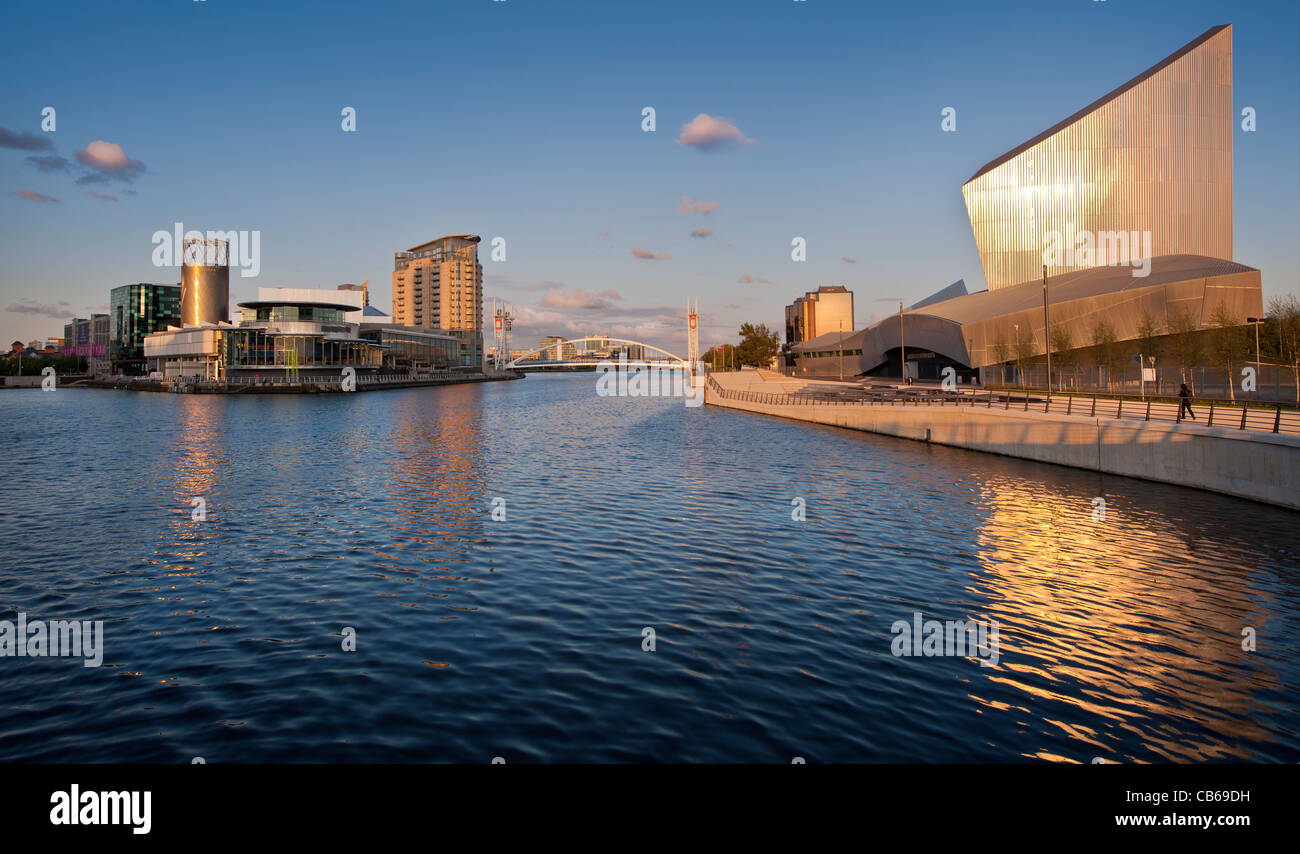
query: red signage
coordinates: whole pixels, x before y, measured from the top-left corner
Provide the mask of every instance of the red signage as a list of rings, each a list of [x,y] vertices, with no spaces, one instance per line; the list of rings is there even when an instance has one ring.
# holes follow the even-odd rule
[[[694,316],[690,316],[689,321],[689,329],[695,329],[696,327],[697,318]]]

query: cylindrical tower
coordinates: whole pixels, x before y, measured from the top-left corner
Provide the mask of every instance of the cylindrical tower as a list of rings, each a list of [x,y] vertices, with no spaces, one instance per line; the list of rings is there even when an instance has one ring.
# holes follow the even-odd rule
[[[229,244],[223,240],[200,238],[186,238],[183,243],[183,257],[181,287],[181,320],[183,325],[198,325],[205,322],[216,323],[229,321]]]

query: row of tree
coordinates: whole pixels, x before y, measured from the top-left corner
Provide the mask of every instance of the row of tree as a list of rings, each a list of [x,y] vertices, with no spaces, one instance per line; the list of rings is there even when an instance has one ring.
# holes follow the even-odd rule
[[[1114,375],[1128,363],[1133,346],[1149,365],[1171,360],[1179,366],[1185,382],[1190,380],[1188,369],[1206,364],[1225,371],[1228,375],[1255,356],[1256,336],[1251,324],[1244,325],[1221,303],[1214,309],[1204,330],[1190,310],[1183,306],[1171,311],[1163,324],[1145,308],[1139,317],[1136,339],[1121,343],[1112,322],[1103,317],[1093,321],[1088,340],[1077,341],[1065,322],[1052,323],[1050,338],[1052,365],[1061,384],[1067,371],[1083,363],[1105,367],[1109,386],[1113,389]],[[1272,298],[1258,333],[1260,358],[1294,369],[1297,393],[1300,397],[1300,297],[1289,295]],[[1010,342],[1000,333],[991,346],[995,362],[1014,363],[1022,369],[1041,355],[1028,327],[1018,330],[1017,340]],[[1234,383],[1229,382],[1229,390],[1235,399]]]
[[[740,340],[738,344],[723,344],[710,347],[701,357],[702,361],[717,369],[733,367],[751,366],[766,368],[779,351],[779,336],[777,332],[769,330],[764,324],[743,323],[740,328],[739,333]]]
[[[0,360],[0,375],[19,375],[20,371],[22,375],[39,375],[46,366],[53,366],[59,374],[85,373],[88,367],[86,357],[76,356],[22,355],[13,354],[8,357]]]

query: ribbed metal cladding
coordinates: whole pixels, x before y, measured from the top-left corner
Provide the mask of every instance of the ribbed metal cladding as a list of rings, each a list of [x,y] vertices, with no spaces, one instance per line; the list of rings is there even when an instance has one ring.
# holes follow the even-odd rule
[[[1232,33],[1230,24],[1211,29],[1168,58],[1090,106],[983,168],[963,186],[963,193],[989,290],[1040,278],[1046,234],[1053,232],[1151,232],[1151,255],[1191,254],[1231,260],[1233,253],[1232,137],[1235,126],[1232,98]],[[1067,246],[1063,265],[1049,270],[1052,275],[1077,268]]]
[[[216,323],[229,321],[229,272],[228,257],[229,245],[226,241],[190,238],[184,241],[184,248],[181,285],[181,321],[183,325],[198,325],[205,322]]]

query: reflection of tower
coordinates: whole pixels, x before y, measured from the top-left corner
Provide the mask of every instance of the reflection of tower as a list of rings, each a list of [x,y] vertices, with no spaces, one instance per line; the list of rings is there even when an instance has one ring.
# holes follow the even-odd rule
[[[698,332],[698,299],[696,298],[692,307],[692,301],[688,299],[687,307],[688,329],[688,349],[687,362],[692,370],[699,357]]]
[[[227,241],[201,238],[186,238],[183,242],[181,293],[181,320],[183,325],[199,325],[203,323],[229,322],[229,245]]]

